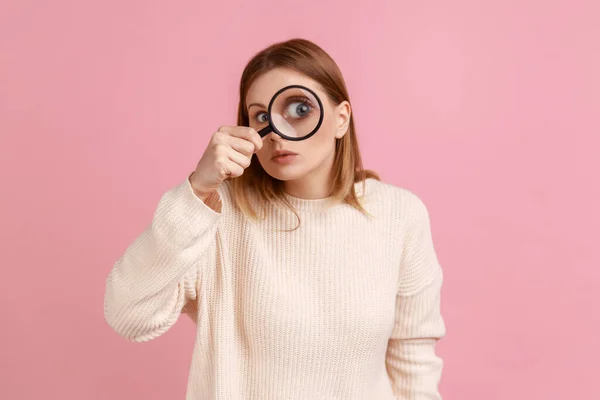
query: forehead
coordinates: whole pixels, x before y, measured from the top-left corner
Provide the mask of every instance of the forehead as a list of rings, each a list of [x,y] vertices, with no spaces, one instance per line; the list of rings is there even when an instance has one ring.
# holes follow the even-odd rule
[[[283,87],[290,85],[303,85],[315,91],[319,97],[323,98],[325,94],[318,82],[296,71],[282,68],[276,68],[261,75],[253,82],[248,91],[246,98],[246,104],[250,104],[255,102],[267,105],[274,94]]]

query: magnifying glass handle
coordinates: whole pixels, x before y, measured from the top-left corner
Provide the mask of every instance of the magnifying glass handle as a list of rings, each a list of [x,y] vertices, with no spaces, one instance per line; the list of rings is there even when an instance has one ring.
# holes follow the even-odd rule
[[[272,132],[272,129],[270,125],[267,125],[267,126],[260,130],[258,133],[261,138],[263,138],[267,135]]]

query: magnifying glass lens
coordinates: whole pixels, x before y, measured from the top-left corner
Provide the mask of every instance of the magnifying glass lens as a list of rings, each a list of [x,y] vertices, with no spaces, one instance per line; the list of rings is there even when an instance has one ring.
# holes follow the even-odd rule
[[[320,103],[311,92],[298,87],[293,87],[285,90],[280,93],[273,99],[270,116],[270,120],[274,130],[290,138],[301,138],[309,136],[318,128],[322,113]]]

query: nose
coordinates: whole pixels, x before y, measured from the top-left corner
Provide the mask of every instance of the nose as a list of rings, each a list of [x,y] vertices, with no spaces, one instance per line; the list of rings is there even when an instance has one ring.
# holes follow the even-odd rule
[[[267,137],[270,142],[272,142],[281,141],[282,139],[278,134],[274,132],[270,132]]]

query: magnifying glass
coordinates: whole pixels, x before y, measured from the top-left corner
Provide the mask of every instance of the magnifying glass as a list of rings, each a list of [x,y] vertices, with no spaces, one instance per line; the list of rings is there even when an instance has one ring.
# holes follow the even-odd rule
[[[307,139],[316,133],[320,127],[323,121],[323,106],[321,101],[314,91],[306,87],[299,85],[290,85],[279,90],[272,98],[268,106],[267,119],[268,125],[258,132],[261,138],[272,132],[274,132],[286,140],[294,141],[298,141]]]

